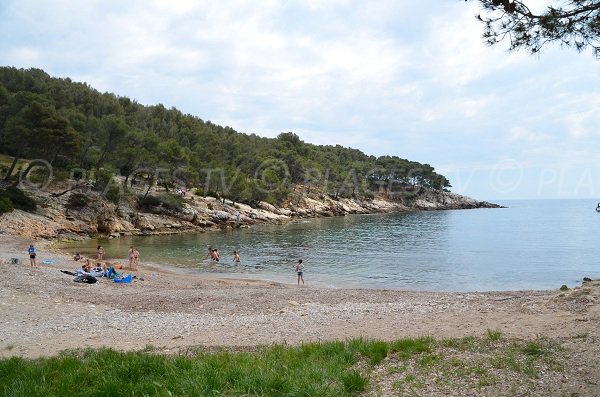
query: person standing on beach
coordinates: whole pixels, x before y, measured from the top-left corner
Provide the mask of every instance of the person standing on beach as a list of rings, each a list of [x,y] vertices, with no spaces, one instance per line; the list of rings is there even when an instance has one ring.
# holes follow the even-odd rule
[[[236,265],[240,264],[241,260],[239,253],[240,252],[234,251],[234,255],[233,260],[234,264]]]
[[[299,259],[297,265],[296,263],[295,271],[297,272],[298,280],[298,285],[300,285],[300,281],[302,281],[303,286],[304,285],[304,281],[303,276],[304,267],[303,260],[301,259]]]
[[[240,216],[241,216],[239,211],[236,211],[235,215],[236,219],[236,224],[239,224],[240,222]]]
[[[131,270],[138,270],[140,253],[138,249],[135,246],[134,248],[133,254],[134,262],[134,269]]]
[[[36,258],[36,248],[32,245],[34,244],[30,244],[28,251],[29,254],[31,267],[37,267]]]
[[[131,269],[134,269],[135,267],[134,248],[135,247],[131,246],[130,247],[128,251],[128,255],[129,265],[128,267]]]

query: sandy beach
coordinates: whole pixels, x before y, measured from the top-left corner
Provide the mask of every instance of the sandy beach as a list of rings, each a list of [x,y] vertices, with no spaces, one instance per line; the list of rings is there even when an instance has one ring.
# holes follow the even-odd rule
[[[600,380],[600,340],[598,331],[600,323],[600,282],[594,280],[572,290],[456,293],[314,288],[260,281],[206,278],[142,266],[132,284],[118,284],[106,279],[90,285],[73,282],[73,277],[60,272],[61,269],[73,271],[82,264],[61,253],[44,250],[44,242],[35,242],[39,250],[37,269],[30,267],[26,250],[30,241],[10,236],[0,236],[0,259],[21,258],[21,265],[3,264],[0,282],[0,356],[36,357],[54,355],[65,349],[108,346],[123,350],[138,350],[150,345],[164,352],[177,352],[190,346],[244,348],[275,343],[297,344],[303,342],[361,337],[391,340],[409,337],[431,336],[438,338],[484,335],[488,329],[499,330],[508,338],[531,339],[540,336],[556,339],[568,349],[572,362],[565,377],[574,387],[588,380]],[[54,260],[52,265],[42,265],[41,260]]]

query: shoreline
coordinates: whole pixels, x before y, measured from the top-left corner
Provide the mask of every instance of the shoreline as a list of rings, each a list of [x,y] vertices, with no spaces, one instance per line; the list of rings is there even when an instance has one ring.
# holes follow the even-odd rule
[[[203,277],[142,264],[132,284],[121,284],[102,278],[95,284],[74,283],[72,276],[61,273],[60,269],[72,270],[81,265],[65,254],[43,250],[44,242],[39,241],[40,259],[55,259],[55,264],[31,268],[25,251],[30,240],[0,234],[0,258],[20,257],[25,260],[20,265],[2,264],[0,283],[0,359],[11,357],[37,358],[55,356],[66,350],[110,348],[121,351],[150,351],[154,354],[188,354],[192,351],[249,351],[274,344],[297,345],[310,342],[339,341],[357,339],[392,341],[409,338],[432,337],[436,339],[481,337],[490,332],[499,332],[508,340],[531,341],[546,337],[566,350],[565,379],[569,379],[568,390],[584,390],[582,395],[600,395],[596,383],[585,383],[590,379],[600,379],[600,279],[566,291],[439,292],[360,289],[332,289],[256,280]],[[153,272],[159,273],[157,278],[150,277]]]
[[[208,280],[231,280],[273,283],[291,286],[296,286],[296,274],[292,271],[285,273],[272,270],[252,272],[253,265],[240,265],[236,267],[227,261],[213,262],[207,259],[197,261],[196,266],[189,263],[173,263],[161,262],[155,258],[147,262],[143,261],[143,268],[148,271],[150,270],[173,274],[186,275]],[[369,282],[362,278],[350,278],[337,276],[327,273],[320,273],[310,272],[306,287],[328,289],[370,290],[443,293],[514,292],[543,292],[556,291],[561,285],[574,286],[581,282],[581,278],[571,278],[557,281],[548,286],[533,288],[471,288],[455,289],[431,287],[432,283],[412,283],[408,285],[390,285],[383,282]],[[40,240],[46,250],[55,254],[64,256],[63,260],[70,260],[75,252],[79,252],[93,260],[92,247],[86,247],[82,250],[78,250],[74,247],[66,246],[61,247],[61,244],[73,242],[69,239],[59,239],[55,240]],[[95,241],[93,245],[99,244],[105,246],[102,242],[107,237],[86,237],[76,241]],[[119,263],[125,265],[128,261],[127,257],[108,257],[107,262]],[[123,237],[118,237],[110,240],[118,240]]]

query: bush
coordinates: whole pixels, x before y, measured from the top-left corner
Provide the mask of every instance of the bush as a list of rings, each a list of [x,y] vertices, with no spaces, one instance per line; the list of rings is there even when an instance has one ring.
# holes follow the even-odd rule
[[[158,196],[146,195],[148,196],[139,198],[138,203],[140,207],[149,209],[147,208],[157,207],[161,206],[166,209],[179,212],[183,209],[183,205],[184,201],[182,196],[165,193]]]
[[[90,200],[88,196],[82,193],[72,193],[69,198],[67,204],[68,207],[75,208],[81,208],[87,206]]]
[[[108,190],[105,195],[106,199],[114,204],[118,204],[120,200],[121,196],[121,192],[119,186],[115,185],[112,185]]]
[[[194,194],[195,195],[200,196],[204,196],[204,190],[201,188],[195,188],[193,192]]]
[[[143,196],[138,199],[138,204],[140,207],[147,208],[158,206],[162,203],[160,201],[157,196],[150,195],[148,195],[144,197]]]
[[[11,202],[14,208],[29,212],[33,212],[37,209],[37,205],[36,201],[29,197],[21,190],[15,187],[10,187],[0,192],[0,197],[8,198]]]
[[[113,179],[113,174],[111,171],[104,169],[97,169],[95,176],[95,181],[93,189],[96,191],[104,192],[106,188],[109,183],[112,183]]]
[[[170,210],[176,211],[178,212],[182,210],[184,202],[183,197],[176,195],[164,193],[158,196],[158,197],[161,202],[162,206]]]
[[[13,205],[10,199],[6,197],[0,197],[0,215],[1,215],[5,213],[11,212],[14,210]]]

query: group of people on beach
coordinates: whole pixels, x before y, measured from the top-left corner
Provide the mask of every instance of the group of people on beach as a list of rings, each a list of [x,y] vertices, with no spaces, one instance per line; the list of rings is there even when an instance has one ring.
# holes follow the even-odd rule
[[[92,260],[88,258],[82,268],[78,270],[78,274],[89,275],[94,275],[94,273],[108,277],[113,276],[116,272],[115,268],[123,268],[118,266],[111,266],[105,262],[105,249],[100,245],[97,246],[96,264],[92,263]],[[129,269],[134,271],[138,270],[140,254],[138,249],[131,245],[128,251]],[[299,286],[301,281],[304,286],[304,277],[303,279],[304,267],[303,260],[299,259],[295,267],[297,274],[297,282]],[[212,261],[219,262],[221,258],[219,251],[215,248],[209,247],[207,255],[204,259],[211,258]],[[30,244],[28,251],[30,258],[30,263],[32,267],[37,267],[36,259],[37,251],[33,244]],[[240,253],[237,251],[233,251],[233,263],[237,265],[241,263]],[[75,262],[84,259],[78,251],[74,257]]]
[[[76,275],[78,276],[82,276],[103,277],[112,278],[119,275],[115,266],[111,266],[106,262],[98,262],[94,264],[91,259],[87,258],[85,264],[81,268],[77,270]]]
[[[84,268],[88,267],[95,268],[107,268],[111,266],[107,264],[105,256],[106,254],[104,247],[98,244],[96,251],[96,260],[94,261],[89,258],[84,258],[78,251],[73,258],[76,261],[84,260],[87,262],[81,267]],[[128,261],[129,259],[128,269],[134,271],[138,270],[140,254],[139,250],[135,246],[130,246],[128,253]],[[122,268],[122,265],[116,262],[115,267],[119,269]]]

